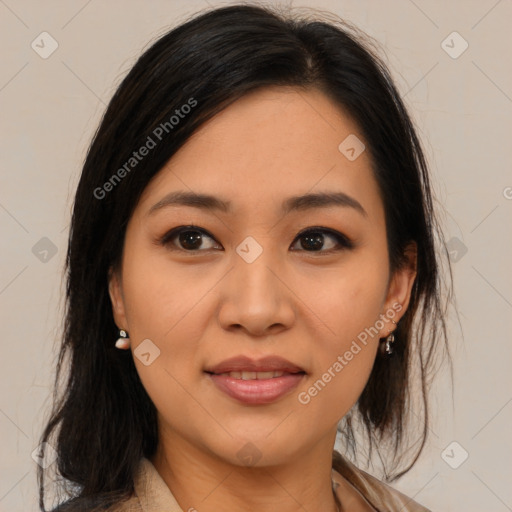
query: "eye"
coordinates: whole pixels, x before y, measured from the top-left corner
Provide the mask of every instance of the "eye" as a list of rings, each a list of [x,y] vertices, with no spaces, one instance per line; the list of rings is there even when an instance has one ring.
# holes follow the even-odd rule
[[[207,231],[194,225],[176,227],[165,234],[158,242],[171,250],[179,250],[187,252],[199,252],[202,250],[223,249]],[[348,237],[336,231],[327,228],[315,227],[303,231],[294,239],[301,242],[301,248],[291,250],[302,250],[308,252],[318,252],[327,253],[354,248],[354,244]],[[326,247],[325,238],[332,240]],[[205,238],[213,242],[205,245]]]
[[[353,242],[346,236],[336,231],[330,229],[319,227],[309,228],[301,232],[296,239],[298,241],[302,240],[301,246],[304,251],[309,252],[319,252],[328,253],[348,249],[352,249],[354,246]],[[332,242],[327,244],[327,248],[325,251],[325,237],[335,241],[334,245]]]
[[[211,249],[215,248],[210,246],[204,247],[203,242],[203,237],[209,238],[210,240],[214,240],[205,230],[194,225],[187,226],[181,226],[173,229],[164,235],[158,242],[172,250],[182,250],[188,252]]]

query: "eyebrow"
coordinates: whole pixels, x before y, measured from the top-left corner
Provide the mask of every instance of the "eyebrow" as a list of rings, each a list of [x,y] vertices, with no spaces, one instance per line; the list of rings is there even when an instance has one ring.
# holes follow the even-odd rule
[[[337,206],[353,208],[366,218],[367,213],[361,204],[354,198],[342,192],[330,192],[325,192],[311,193],[298,196],[293,196],[285,200],[282,204],[282,213],[287,214],[294,211],[303,211],[318,208],[325,208],[333,206]],[[150,208],[147,215],[151,215],[160,210],[166,207],[175,206],[184,206],[193,207],[208,211],[220,211],[226,213],[231,213],[231,202],[211,195],[185,191],[176,191],[168,194]]]

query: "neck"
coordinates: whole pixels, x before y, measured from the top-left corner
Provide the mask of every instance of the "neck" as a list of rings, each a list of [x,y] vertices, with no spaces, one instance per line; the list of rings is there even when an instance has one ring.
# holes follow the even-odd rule
[[[330,512],[338,512],[338,507],[333,493],[331,476],[333,444],[330,439],[325,439],[311,450],[283,464],[266,465],[249,467],[237,465],[199,448],[174,433],[160,440],[159,448],[151,461],[184,511],[216,512],[220,510],[227,512],[273,512],[277,509],[281,512],[315,511]]]

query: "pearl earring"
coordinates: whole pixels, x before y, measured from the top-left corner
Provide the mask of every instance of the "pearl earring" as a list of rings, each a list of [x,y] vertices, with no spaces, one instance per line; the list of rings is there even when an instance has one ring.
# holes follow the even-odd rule
[[[119,336],[120,336],[116,342],[115,345],[116,348],[125,350],[129,348],[130,346],[130,342],[127,331],[121,329],[119,332]]]

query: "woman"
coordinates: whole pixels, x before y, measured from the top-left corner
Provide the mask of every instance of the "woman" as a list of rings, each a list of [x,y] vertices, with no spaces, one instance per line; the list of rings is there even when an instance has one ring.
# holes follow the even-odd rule
[[[385,67],[354,30],[339,22],[299,19],[259,7],[238,5],[212,10],[195,17],[163,36],[142,55],[113,96],[88,152],[75,198],[67,260],[68,275],[66,325],[57,371],[57,380],[67,353],[71,358],[65,395],[56,404],[42,438],[58,451],[57,472],[72,485],[67,502],[54,510],[213,511],[419,511],[428,510],[347,460],[363,450],[382,459],[385,480],[392,481],[413,467],[425,443],[428,425],[426,385],[438,346],[446,341],[439,261],[434,241],[438,232],[425,160],[412,123]],[[408,438],[410,413],[423,419],[419,435]],[[39,469],[40,507],[44,511],[44,471]],[[333,450],[338,430],[345,441],[344,454]],[[419,397],[410,393],[414,378],[419,378]]]

